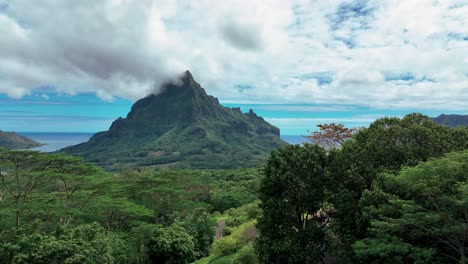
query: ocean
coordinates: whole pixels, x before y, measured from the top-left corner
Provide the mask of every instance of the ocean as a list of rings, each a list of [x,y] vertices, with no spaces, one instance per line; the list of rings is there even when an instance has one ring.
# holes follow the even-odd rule
[[[69,146],[75,145],[80,143],[87,142],[91,137],[94,133],[77,133],[71,132],[67,133],[57,132],[18,132],[18,134],[28,137],[36,141],[46,145],[36,148],[31,149],[44,152],[53,152]]]
[[[65,133],[61,132],[19,132],[19,134],[33,139],[38,142],[46,144],[40,147],[31,150],[35,150],[45,152],[53,152],[69,146],[75,145],[80,143],[87,142],[91,138],[94,133],[81,133],[69,132]],[[302,136],[298,135],[284,135],[280,137],[290,144],[300,144],[305,142],[305,140]]]
[[[303,136],[299,135],[281,135],[281,139],[282,139],[288,143],[291,144],[302,144],[308,142]]]

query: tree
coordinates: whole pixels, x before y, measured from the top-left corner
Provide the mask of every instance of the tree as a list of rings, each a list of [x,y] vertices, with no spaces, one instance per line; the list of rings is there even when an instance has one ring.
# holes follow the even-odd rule
[[[187,233],[183,227],[174,224],[166,228],[160,226],[155,229],[148,243],[149,255],[152,263],[163,264],[180,264],[191,263],[195,257],[195,246],[192,237]]]
[[[20,219],[22,213],[29,203],[33,202],[32,197],[37,190],[49,188],[49,192],[52,183],[55,187],[56,180],[58,190],[54,190],[64,201],[69,200],[78,188],[78,184],[71,184],[69,174],[77,175],[89,170],[89,167],[82,164],[80,159],[61,155],[48,155],[34,151],[13,151],[4,149],[0,151],[0,190],[3,196],[7,195],[13,201],[14,207],[14,220],[16,228],[20,226]],[[33,205],[28,209],[34,209]],[[44,196],[41,198],[49,198]]]
[[[452,143],[454,150],[463,150],[468,149],[468,126],[459,126],[451,129]]]
[[[43,158],[38,152],[28,151],[11,151],[4,149],[0,151],[0,178],[2,197],[6,195],[10,196],[14,202],[14,220],[16,228],[20,226],[20,215],[27,200],[33,192],[42,184],[44,168],[50,160]]]
[[[177,224],[173,224],[167,228],[160,225],[154,225],[146,223],[143,223],[138,226],[133,228],[131,235],[136,251],[135,258],[137,263],[179,264],[192,263],[195,259],[195,245],[191,236],[187,233],[185,229]]]
[[[344,252],[333,254],[343,254],[348,258],[352,258],[354,253],[351,246],[355,241],[366,237],[369,224],[368,220],[362,215],[362,209],[359,203],[364,191],[370,189],[378,175],[385,172],[394,174],[399,172],[402,166],[414,166],[433,157],[439,157],[448,152],[462,148],[460,141],[456,139],[455,134],[463,134],[464,130],[453,130],[447,127],[435,124],[430,118],[421,114],[414,113],[407,115],[403,118],[382,118],[375,121],[367,128],[359,130],[352,140],[346,141],[341,148],[330,152],[329,157],[330,161],[327,172],[330,177],[330,182],[328,186],[329,200],[334,209],[332,226],[334,232],[339,238],[332,240],[340,244],[335,247]]]
[[[294,145],[287,146],[279,150],[273,152],[265,169],[265,176],[261,183],[260,192],[261,208],[264,212],[259,219],[257,227],[260,233],[255,247],[262,263],[313,263],[323,259],[324,245],[323,239],[324,235],[321,216],[319,214],[324,199],[326,155],[325,150],[317,145],[304,144],[304,146]]]
[[[307,139],[313,143],[321,146],[327,149],[340,146],[347,140],[351,139],[358,130],[355,128],[347,128],[342,124],[329,123],[331,124],[318,124],[319,131],[314,131],[311,135],[303,136]]]
[[[128,254],[127,248],[123,240],[113,234],[106,234],[105,230],[97,224],[91,224],[87,225],[82,225],[69,229],[60,229],[51,234],[39,233],[31,233],[23,232],[18,235],[14,242],[4,243],[0,244],[0,259],[5,263],[57,264],[66,263],[75,264],[82,263],[126,263],[130,260],[124,256]]]
[[[259,263],[258,258],[255,253],[253,243],[249,243],[246,245],[236,253],[235,257],[232,262],[234,264],[257,264]]]
[[[216,224],[213,218],[207,213],[206,209],[202,208],[196,208],[194,212],[185,218],[180,224],[185,228],[187,232],[193,239],[195,248],[195,258],[198,259],[208,256],[211,250],[211,246],[213,242],[215,234],[215,228]]]
[[[369,236],[354,243],[353,247],[359,262],[366,263],[456,263],[464,264],[468,262],[468,151],[456,153],[451,153],[442,158],[431,160],[412,168],[405,168],[396,176],[388,174],[384,175],[379,179],[371,190],[365,192],[361,200],[365,217],[370,219],[371,226]]]

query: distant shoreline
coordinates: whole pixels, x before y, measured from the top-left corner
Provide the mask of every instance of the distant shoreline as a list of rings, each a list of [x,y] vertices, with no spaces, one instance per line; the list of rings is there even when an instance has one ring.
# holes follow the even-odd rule
[[[34,140],[44,145],[30,149],[31,150],[46,152],[53,152],[61,149],[68,146],[74,145],[88,141],[95,133],[81,132],[16,132],[19,134],[25,136]]]
[[[53,152],[61,149],[66,147],[86,142],[97,132],[16,132],[20,135],[25,136],[34,140],[44,145],[36,148],[29,149],[34,150],[46,152]],[[305,139],[300,135],[281,135],[281,139],[285,141],[290,144],[300,144],[305,142]]]

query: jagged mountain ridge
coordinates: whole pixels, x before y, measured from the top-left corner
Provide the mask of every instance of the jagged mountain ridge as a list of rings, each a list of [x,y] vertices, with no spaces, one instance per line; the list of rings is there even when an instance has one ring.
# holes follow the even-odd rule
[[[85,143],[63,149],[63,152],[84,157],[88,161],[94,162],[106,168],[117,169],[124,167],[130,167],[166,165],[189,168],[225,168],[243,166],[253,166],[263,163],[271,150],[286,144],[279,137],[279,129],[271,125],[251,111],[243,114],[239,108],[227,108],[222,106],[216,98],[208,95],[205,91],[193,78],[188,70],[180,79],[180,83],[170,83],[163,86],[160,93],[150,95],[136,102],[132,107],[126,118],[120,118],[114,121],[108,131],[98,133]]]

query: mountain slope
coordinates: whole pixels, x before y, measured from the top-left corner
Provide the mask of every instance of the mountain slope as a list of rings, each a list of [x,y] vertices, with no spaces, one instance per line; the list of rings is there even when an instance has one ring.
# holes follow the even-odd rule
[[[463,126],[468,126],[468,115],[458,115],[452,114],[448,115],[442,114],[437,117],[433,118],[431,118],[434,122],[438,124],[443,125],[450,127]]]
[[[0,147],[2,147],[10,149],[28,149],[37,147],[42,146],[42,144],[35,141],[26,137],[16,134],[18,133],[0,131]]]
[[[166,165],[187,168],[226,168],[242,166],[255,166],[261,164],[272,150],[286,144],[279,137],[279,129],[271,125],[251,111],[245,114],[241,112],[239,108],[227,108],[220,105],[217,99],[206,94],[205,90],[194,80],[191,74],[187,70],[178,84],[167,84],[163,86],[161,92],[156,95],[150,95],[136,102],[132,107],[126,118],[120,118],[114,121],[109,130],[94,135],[88,142],[63,149],[63,152],[84,157],[88,161],[94,162],[108,169],[119,169],[127,167]]]

